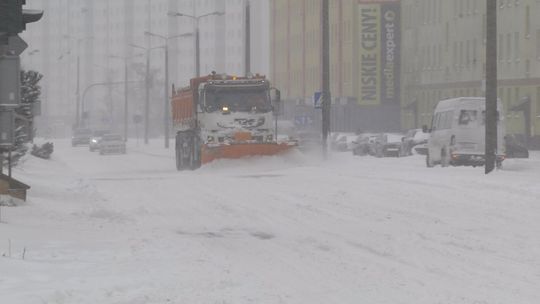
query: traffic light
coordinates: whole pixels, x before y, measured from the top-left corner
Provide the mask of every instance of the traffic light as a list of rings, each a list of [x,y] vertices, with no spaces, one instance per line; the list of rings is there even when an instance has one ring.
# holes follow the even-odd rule
[[[26,29],[26,24],[34,22],[40,20],[44,12],[40,10],[30,10],[22,9],[22,6],[26,4],[26,0],[0,0],[0,34],[15,35],[22,32]]]

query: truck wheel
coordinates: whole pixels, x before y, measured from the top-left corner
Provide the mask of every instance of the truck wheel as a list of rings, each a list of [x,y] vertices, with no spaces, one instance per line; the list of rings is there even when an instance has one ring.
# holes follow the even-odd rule
[[[448,151],[448,149],[444,148],[441,151],[441,167],[448,167],[450,163],[450,159]]]
[[[426,165],[429,169],[430,168],[434,167],[434,162],[432,161],[430,156],[428,152],[426,155]]]
[[[184,160],[183,149],[182,145],[183,143],[181,139],[180,140],[179,135],[177,135],[175,148],[176,160],[176,167],[178,171],[180,171],[184,170]]]
[[[191,170],[195,170],[201,167],[201,160],[200,141],[197,135],[193,134],[192,133],[191,140],[191,147],[190,152],[191,150],[190,161],[190,168]]]

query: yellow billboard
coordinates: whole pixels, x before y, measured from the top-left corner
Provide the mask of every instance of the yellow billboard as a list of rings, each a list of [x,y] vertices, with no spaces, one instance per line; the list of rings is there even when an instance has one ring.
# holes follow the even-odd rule
[[[399,105],[400,75],[400,18],[400,2],[395,0],[359,0],[357,8],[358,30],[358,91],[358,101],[360,105]]]

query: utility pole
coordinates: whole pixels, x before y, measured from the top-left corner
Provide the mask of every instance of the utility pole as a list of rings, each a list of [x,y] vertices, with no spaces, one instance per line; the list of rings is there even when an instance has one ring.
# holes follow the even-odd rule
[[[246,0],[245,25],[245,76],[247,76],[251,71],[251,39],[250,18],[251,13],[250,10],[250,0]]]
[[[127,58],[125,58],[124,77],[124,139],[127,143],[128,139],[128,65]]]
[[[144,130],[144,143],[147,145],[149,142],[149,116],[150,106],[149,108],[150,100],[150,50],[152,47],[152,41],[150,36],[147,36],[147,53],[146,62],[145,85],[145,97]],[[150,32],[152,31],[152,12],[151,1],[147,0],[148,18],[147,23],[148,21],[147,31]]]
[[[196,77],[200,77],[200,41],[199,20],[197,17],[195,20],[195,68],[195,73]]]
[[[322,42],[323,46],[322,51],[322,127],[323,155],[326,159],[328,156],[328,135],[330,127],[330,108],[331,104],[330,83],[330,66],[329,62],[330,57],[329,38],[329,0],[322,0]]]
[[[494,170],[496,161],[497,139],[497,64],[497,0],[487,0],[486,11],[486,96],[485,98],[486,106],[485,141],[485,174],[492,172]]]
[[[170,136],[169,127],[170,114],[169,107],[170,109],[169,102],[169,60],[168,55],[169,57],[168,44],[168,38],[167,43],[164,49],[165,55],[165,82],[164,87],[165,85],[164,95],[165,93],[164,100],[164,144],[166,149],[170,148],[169,147],[169,140]]]
[[[146,63],[145,84],[145,102],[144,123],[144,143],[148,145],[149,139],[149,117],[150,91],[150,51],[148,50],[146,54]]]
[[[76,85],[76,128],[80,128],[80,57],[78,53],[77,56],[77,65],[76,70],[77,68]]]

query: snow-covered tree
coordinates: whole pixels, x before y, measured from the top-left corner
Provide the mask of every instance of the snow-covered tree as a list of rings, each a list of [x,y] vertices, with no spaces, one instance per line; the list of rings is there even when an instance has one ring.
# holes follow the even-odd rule
[[[34,104],[40,100],[41,88],[38,84],[41,79],[42,79],[43,75],[35,71],[21,71],[20,77],[21,79],[21,105],[15,110],[15,123],[14,146],[12,157],[13,163],[16,163],[19,158],[26,154],[28,150],[28,143],[32,141],[35,133],[34,126],[34,114],[32,110],[34,106]]]

